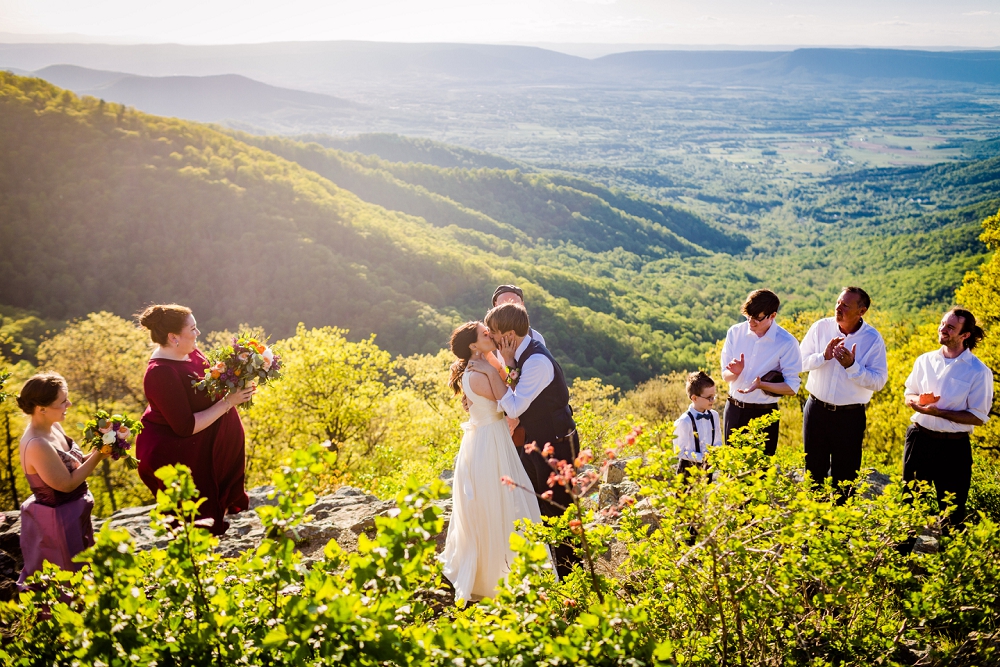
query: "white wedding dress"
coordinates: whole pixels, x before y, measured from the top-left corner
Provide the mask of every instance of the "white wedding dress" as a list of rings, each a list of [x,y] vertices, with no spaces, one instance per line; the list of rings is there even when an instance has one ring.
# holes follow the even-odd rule
[[[439,557],[444,564],[443,573],[455,588],[455,599],[468,601],[494,597],[498,582],[507,576],[514,555],[509,546],[509,538],[516,520],[525,519],[542,523],[537,500],[531,491],[531,483],[521,464],[502,411],[496,401],[474,394],[469,385],[470,372],[466,372],[461,383],[469,402],[469,422],[462,424],[464,434],[455,463],[452,487],[453,507],[444,550]],[[501,476],[507,476],[523,488],[511,488],[501,483]]]

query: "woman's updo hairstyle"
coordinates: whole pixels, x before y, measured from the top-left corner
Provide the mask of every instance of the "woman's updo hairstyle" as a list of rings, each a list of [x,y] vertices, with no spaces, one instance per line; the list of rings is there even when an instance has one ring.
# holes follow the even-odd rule
[[[478,330],[479,322],[471,321],[462,325],[453,331],[450,340],[450,349],[458,359],[451,366],[449,385],[456,395],[462,391],[461,384],[462,378],[472,354],[469,346],[478,340]]]
[[[28,379],[23,386],[17,398],[17,403],[19,407],[26,415],[32,415],[36,407],[46,407],[52,405],[58,397],[60,390],[69,388],[66,381],[60,374],[53,372],[44,372],[35,375]]]
[[[168,334],[172,333],[178,334],[182,331],[187,319],[192,313],[190,308],[176,304],[159,304],[150,306],[136,316],[140,325],[148,330],[152,341],[157,344],[164,346],[169,343]]]

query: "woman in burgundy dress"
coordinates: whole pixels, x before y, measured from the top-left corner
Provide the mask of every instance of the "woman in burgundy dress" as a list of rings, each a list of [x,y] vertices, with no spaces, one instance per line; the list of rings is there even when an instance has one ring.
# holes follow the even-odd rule
[[[246,510],[249,504],[245,488],[245,443],[243,426],[235,406],[249,400],[256,388],[236,391],[217,401],[205,392],[195,390],[191,383],[202,378],[208,365],[206,358],[197,348],[198,328],[190,309],[176,304],[149,306],[139,317],[140,324],[149,331],[156,348],[151,356],[144,378],[144,391],[149,404],[142,418],[143,429],[136,439],[136,455],[140,462],[138,470],[141,479],[153,493],[164,486],[154,473],[162,466],[182,464],[191,469],[194,482],[204,503],[200,506],[200,519],[213,519],[211,531],[219,536],[229,528],[224,516]]]
[[[20,457],[32,494],[21,506],[21,522],[20,543],[25,564],[17,584],[23,591],[26,578],[41,569],[44,561],[48,561],[65,570],[78,571],[83,563],[73,563],[73,557],[94,544],[91,514],[94,502],[86,481],[98,463],[109,455],[96,450],[84,455],[77,444],[67,436],[60,423],[71,405],[65,380],[57,373],[43,373],[34,376],[25,383],[17,399],[18,407],[32,419],[20,442]]]

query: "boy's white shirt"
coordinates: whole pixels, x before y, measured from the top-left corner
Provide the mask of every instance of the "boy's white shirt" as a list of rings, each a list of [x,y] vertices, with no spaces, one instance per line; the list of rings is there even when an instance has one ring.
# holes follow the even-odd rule
[[[695,419],[698,429],[702,452],[698,453],[695,449],[695,446],[689,413],[696,417],[699,413],[694,409],[694,404],[690,404],[688,408],[674,423],[674,452],[682,459],[697,462],[701,462],[709,446],[722,446],[722,429],[718,412],[712,408],[707,411],[712,416],[712,420]],[[712,443],[713,424],[715,432],[715,439]]]

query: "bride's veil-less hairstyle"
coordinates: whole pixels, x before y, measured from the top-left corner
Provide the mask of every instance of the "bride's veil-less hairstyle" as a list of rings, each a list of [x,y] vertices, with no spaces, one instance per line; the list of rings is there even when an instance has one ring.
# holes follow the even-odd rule
[[[475,321],[470,321],[460,326],[451,333],[450,344],[450,349],[458,359],[451,365],[449,384],[456,395],[462,391],[462,378],[472,354],[469,346],[478,340],[478,327],[480,323]]]

